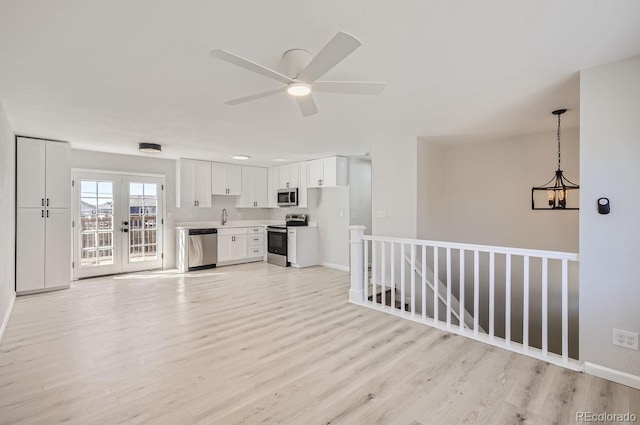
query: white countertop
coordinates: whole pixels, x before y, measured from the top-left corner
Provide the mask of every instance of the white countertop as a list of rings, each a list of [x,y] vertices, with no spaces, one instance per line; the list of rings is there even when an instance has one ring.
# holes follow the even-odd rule
[[[283,225],[285,224],[284,220],[240,220],[238,221],[229,221],[224,225],[222,225],[221,221],[208,221],[186,222],[178,222],[174,223],[174,228],[178,230],[184,229],[205,228],[228,228],[251,227],[275,225]],[[309,222],[309,227],[317,227],[317,222]]]

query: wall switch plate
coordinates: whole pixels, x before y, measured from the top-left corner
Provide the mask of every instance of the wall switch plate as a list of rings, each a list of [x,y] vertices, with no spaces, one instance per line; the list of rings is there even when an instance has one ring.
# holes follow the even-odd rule
[[[626,348],[635,350],[639,350],[638,339],[638,333],[613,328],[613,344],[619,346]]]
[[[167,211],[167,217],[168,219],[172,219],[173,217],[172,211]]]
[[[381,210],[377,211],[377,218],[382,219],[388,218],[387,217],[387,211],[385,210]]]

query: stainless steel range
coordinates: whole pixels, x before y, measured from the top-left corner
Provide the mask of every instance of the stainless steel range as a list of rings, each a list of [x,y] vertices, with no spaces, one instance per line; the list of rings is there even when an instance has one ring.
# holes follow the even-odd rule
[[[268,240],[267,245],[268,251],[267,256],[267,260],[269,263],[279,265],[285,267],[289,266],[287,249],[288,245],[287,236],[287,227],[298,226],[308,226],[308,214],[287,214],[285,218],[285,225],[276,225],[267,227],[267,236]]]

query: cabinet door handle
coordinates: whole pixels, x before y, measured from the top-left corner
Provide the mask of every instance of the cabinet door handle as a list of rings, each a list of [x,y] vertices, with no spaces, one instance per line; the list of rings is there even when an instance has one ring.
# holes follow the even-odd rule
[[[49,210],[47,210],[46,213],[46,217],[49,218]]]
[[[44,210],[41,210],[41,217],[44,218]]]
[[[49,203],[49,198],[47,198],[46,201],[46,206],[50,206],[49,205],[50,201]]]
[[[290,183],[288,181],[286,184],[286,188],[289,188]]]
[[[41,198],[41,206],[44,206],[45,205],[44,201],[45,202],[44,198]]]

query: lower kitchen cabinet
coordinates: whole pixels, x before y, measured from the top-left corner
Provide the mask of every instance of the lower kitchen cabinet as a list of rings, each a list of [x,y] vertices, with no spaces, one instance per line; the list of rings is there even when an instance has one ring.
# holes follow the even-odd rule
[[[287,249],[288,261],[292,267],[299,268],[313,266],[319,264],[318,251],[318,242],[317,227],[299,226],[301,227],[289,227],[287,230]]]
[[[261,261],[264,256],[264,227],[246,227],[244,228],[218,228],[218,260],[217,265],[235,264],[253,261]]]
[[[35,292],[70,287],[71,254],[70,250],[71,242],[71,218],[69,209],[23,208],[18,208],[17,212],[16,271],[16,290],[18,294]]]

